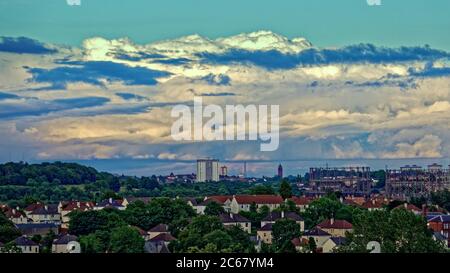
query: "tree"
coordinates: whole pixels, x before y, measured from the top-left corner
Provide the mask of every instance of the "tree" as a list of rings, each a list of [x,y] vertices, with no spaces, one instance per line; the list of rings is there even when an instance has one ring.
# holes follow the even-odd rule
[[[313,253],[316,252],[317,248],[317,245],[315,239],[313,237],[309,237],[308,240],[308,250]]]
[[[75,211],[70,214],[69,229],[69,233],[77,236],[82,235],[87,235],[95,232],[99,230],[109,230],[115,227],[121,226],[125,225],[125,223],[115,210],[95,210],[87,211],[83,212]]]
[[[370,241],[378,241],[381,245],[381,251],[384,253],[428,253],[445,252],[444,246],[432,239],[432,234],[427,228],[425,219],[402,208],[389,211],[366,211],[355,216],[355,220],[353,224],[353,232],[348,234],[346,245],[339,248],[339,252],[368,252],[367,245]]]
[[[272,242],[277,252],[281,252],[282,253],[286,252],[290,253],[295,252],[295,248],[292,243],[292,239],[300,237],[301,234],[300,227],[296,222],[290,219],[281,219],[276,221],[273,227],[272,233],[273,238]]]
[[[16,228],[12,222],[7,218],[1,210],[0,211],[0,242],[8,243],[9,242],[15,239],[21,235],[20,231]]]
[[[283,179],[283,180],[280,184],[279,192],[283,199],[291,198],[292,196],[292,188],[289,182],[285,179]]]
[[[275,192],[273,188],[271,186],[267,185],[257,185],[250,189],[250,194],[254,195],[258,195],[271,194],[269,195],[275,194]]]
[[[110,238],[110,251],[113,253],[142,253],[144,250],[144,246],[145,242],[136,229],[131,227],[121,226],[123,227],[118,227],[112,230]]]
[[[307,209],[305,211],[303,216],[305,220],[305,225],[307,229],[309,229],[315,226],[324,220],[332,218],[336,218],[337,213],[344,205],[340,203],[338,199],[331,197],[326,197],[320,198],[311,202]]]
[[[80,236],[80,240],[81,252],[84,253],[104,253],[109,251],[109,247],[110,235],[108,231],[101,231],[99,230],[94,233],[88,234],[90,235]]]
[[[225,211],[222,205],[214,201],[207,203],[204,213],[207,215],[214,216],[219,216],[220,214],[225,212]]]

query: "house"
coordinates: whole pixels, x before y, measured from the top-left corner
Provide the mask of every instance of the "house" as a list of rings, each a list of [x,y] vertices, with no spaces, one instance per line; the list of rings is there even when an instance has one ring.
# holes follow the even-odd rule
[[[61,227],[64,228],[68,228],[68,224],[70,220],[69,214],[74,211],[85,211],[92,210],[94,207],[94,203],[92,202],[67,201],[66,201],[59,203],[58,208],[61,218]]]
[[[438,215],[436,216],[431,218],[427,220],[427,224],[429,228],[433,230],[433,231],[442,235],[447,241],[447,246],[450,246],[450,215]]]
[[[346,238],[344,237],[330,237],[322,246],[322,253],[331,253],[338,249],[341,246],[345,244],[346,240]]]
[[[384,208],[388,203],[387,201],[381,200],[378,198],[373,198],[363,203],[362,207],[368,210],[369,211],[383,210]]]
[[[73,235],[65,234],[59,236],[53,241],[52,248],[52,253],[68,253],[71,251],[68,246],[70,242],[76,242],[78,241],[78,237]]]
[[[295,248],[297,252],[302,252],[305,246],[307,246],[309,242],[310,241],[304,238],[295,238],[291,240],[291,241]]]
[[[145,204],[147,204],[151,202],[152,201],[152,197],[126,197],[124,200],[124,201],[128,206],[128,204],[132,204],[136,202],[136,201],[140,201],[144,203]]]
[[[197,214],[204,214],[205,209],[208,203],[214,202],[219,203],[223,207],[226,212],[230,212],[231,201],[233,197],[224,195],[222,196],[213,196],[205,197],[205,199],[201,202],[194,206],[195,210],[196,210]]]
[[[225,227],[232,226],[239,226],[245,231],[249,233],[251,233],[251,221],[244,217],[238,214],[228,213],[223,213],[219,215],[220,220],[223,224]]]
[[[336,220],[332,218],[333,219],[326,220],[317,225],[317,227],[335,237],[345,237],[346,233],[347,232],[351,232],[353,228],[352,224],[345,220]]]
[[[167,233],[162,233],[145,242],[145,252],[150,253],[170,253],[169,249],[168,248],[168,244],[175,239],[171,234]]]
[[[299,197],[295,196],[293,197],[288,199],[288,200],[293,201],[298,209],[302,212],[306,210],[309,206],[309,205],[314,199],[310,197]]]
[[[35,223],[54,223],[59,225],[61,222],[61,217],[59,212],[58,211],[58,206],[56,205],[42,205],[44,206],[39,206],[27,214],[30,219]]]
[[[161,234],[170,234],[169,230],[168,225],[164,224],[158,224],[158,225],[154,227],[147,232],[148,234],[148,239],[151,239]]]
[[[405,203],[403,204],[398,206],[393,209],[405,209],[409,211],[414,213],[416,215],[420,215],[422,214],[422,210],[416,206],[412,204]]]
[[[109,198],[109,199],[101,201],[94,206],[94,210],[101,210],[107,208],[109,208],[121,210],[125,210],[127,205],[128,205],[128,201],[126,199],[120,200],[115,200],[111,198]]]
[[[450,248],[450,244],[448,240],[442,234],[438,232],[434,232],[432,237],[433,239],[434,240],[443,244],[447,249]]]
[[[15,209],[4,206],[2,209],[2,210],[4,214],[9,220],[15,224],[24,224],[28,222],[28,219],[25,213],[19,210],[19,208]]]
[[[304,228],[305,224],[303,218],[296,213],[294,212],[285,212],[283,211],[279,212],[275,212],[273,211],[268,214],[261,222],[261,226],[263,226],[269,223],[270,223],[274,224],[277,220],[284,219],[290,219],[296,222],[300,227],[300,231],[304,232]]]
[[[316,244],[317,248],[322,248],[326,241],[330,239],[332,236],[331,234],[323,230],[318,227],[316,227],[312,229],[305,232],[304,233],[301,237],[301,239],[303,239],[309,241],[310,238],[313,238]]]
[[[279,207],[284,201],[282,197],[277,195],[237,195],[233,197],[230,206],[231,212],[236,214],[242,211],[249,211],[252,204],[256,205],[256,208],[259,209],[264,206],[268,207],[270,211],[272,211]]]
[[[266,224],[259,229],[257,231],[257,240],[266,244],[272,244],[272,230],[273,224],[271,223],[267,223],[269,224]]]
[[[21,253],[28,253],[26,254],[33,253],[39,253],[39,245],[33,241],[31,240],[26,236],[22,236],[20,237],[19,237],[14,240],[14,244],[19,248],[21,249]]]
[[[49,223],[37,223],[17,224],[15,225],[20,231],[23,234],[28,236],[39,235],[44,236],[48,234],[49,232],[53,232],[54,234],[58,234],[59,232],[58,225],[55,223],[47,222]]]
[[[37,209],[46,206],[42,203],[38,202],[31,204],[27,206],[24,210],[24,211],[28,218],[30,216],[28,215]]]

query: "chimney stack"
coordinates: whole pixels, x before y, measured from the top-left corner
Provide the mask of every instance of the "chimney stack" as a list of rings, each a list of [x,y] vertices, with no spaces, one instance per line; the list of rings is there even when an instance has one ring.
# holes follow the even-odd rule
[[[283,209],[281,212],[281,218],[284,219],[285,217],[285,213]]]
[[[330,219],[330,222],[332,226],[334,223],[334,217]]]

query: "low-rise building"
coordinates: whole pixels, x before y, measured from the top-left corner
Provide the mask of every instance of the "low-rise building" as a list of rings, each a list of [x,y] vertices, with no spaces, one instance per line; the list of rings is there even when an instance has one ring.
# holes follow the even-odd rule
[[[301,233],[302,231],[303,233],[305,224],[303,218],[296,213],[294,212],[283,212],[285,211],[277,212],[273,211],[268,214],[261,222],[261,226],[263,226],[269,223],[274,224],[277,220],[284,219],[289,219],[295,221],[299,226]]]
[[[438,233],[442,235],[447,241],[447,246],[450,246],[450,215],[436,215],[438,216],[431,217],[427,220],[427,224],[429,228],[433,230],[436,233]]]
[[[169,249],[168,248],[168,244],[175,239],[171,234],[166,233],[162,233],[145,242],[145,252],[150,253],[170,253]]]
[[[341,246],[345,244],[346,240],[346,238],[344,237],[330,237],[322,246],[322,253],[331,253],[335,251]]]
[[[232,226],[238,226],[248,233],[251,233],[251,221],[244,217],[238,214],[228,213],[223,213],[218,216],[225,227]]]
[[[301,239],[303,239],[307,241],[311,238],[315,241],[317,248],[322,248],[326,241],[330,239],[332,236],[331,234],[323,230],[318,227],[316,227],[312,229],[305,232],[304,233],[301,237]]]
[[[273,224],[271,223],[267,223],[269,224],[266,224],[259,229],[257,231],[257,240],[266,244],[272,244],[272,230]]]
[[[49,232],[53,232],[54,234],[58,234],[59,230],[58,225],[55,223],[29,223],[25,224],[17,224],[15,225],[20,231],[23,235],[31,236],[38,235],[44,236],[48,234]]]
[[[345,220],[336,220],[332,218],[324,221],[318,224],[317,227],[326,232],[330,234],[334,237],[345,237],[346,233],[347,232],[351,232],[353,228],[352,224]]]
[[[9,220],[15,224],[24,224],[28,222],[28,218],[27,218],[26,214],[17,208],[15,209],[4,206],[2,209],[2,210],[4,214]]]
[[[59,212],[58,211],[58,206],[56,205],[42,205],[44,206],[39,206],[30,212],[28,213],[28,217],[35,223],[54,223],[59,225],[61,222],[61,217]]]
[[[14,244],[19,248],[21,249],[21,253],[31,254],[32,253],[39,253],[39,245],[30,239],[26,236],[22,236],[20,237],[19,237],[14,240]]]
[[[284,201],[282,197],[277,195],[234,195],[231,201],[230,207],[231,213],[238,213],[241,211],[249,211],[253,203],[257,209],[259,209],[264,206],[268,207],[270,211],[272,211],[280,207],[280,206]]]
[[[299,197],[295,196],[293,197],[288,199],[288,200],[293,201],[298,209],[302,212],[304,212],[309,206],[309,204],[315,199],[308,197]]]
[[[70,253],[71,249],[69,249],[69,243],[78,241],[78,237],[73,235],[65,234],[63,235],[61,235],[53,241],[52,248],[52,253]]]
[[[124,199],[122,200],[115,200],[111,198],[109,198],[109,199],[101,201],[94,206],[94,210],[101,210],[107,208],[109,208],[121,210],[125,210],[128,204],[128,201]]]
[[[168,225],[164,224],[158,224],[158,225],[152,228],[147,232],[148,234],[148,239],[151,239],[161,234],[170,234],[169,230]]]

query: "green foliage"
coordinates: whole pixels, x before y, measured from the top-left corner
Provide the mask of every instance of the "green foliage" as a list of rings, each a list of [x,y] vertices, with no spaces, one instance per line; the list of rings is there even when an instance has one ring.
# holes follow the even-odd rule
[[[445,209],[450,212],[450,191],[446,189],[446,190],[434,193],[431,194],[431,202]]]
[[[105,253],[109,251],[109,247],[110,235],[109,231],[103,231],[99,230],[95,232],[87,235],[81,236],[80,237],[80,244],[82,253]]]
[[[284,178],[280,185],[279,192],[280,195],[285,199],[292,197],[292,188],[289,182],[285,179]]]
[[[381,251],[384,253],[414,253],[443,252],[445,251],[442,245],[432,239],[432,234],[427,228],[426,222],[424,218],[416,215],[404,209],[397,209],[390,211],[366,211],[355,216],[355,220],[353,224],[353,232],[347,235],[347,242],[345,246],[340,247],[339,252],[369,252],[366,248],[369,241],[378,241],[381,245]]]
[[[169,245],[173,252],[180,253],[250,253],[255,251],[253,245],[249,239],[248,234],[246,233],[239,227],[224,228],[218,217],[214,216],[203,215],[195,217],[189,225],[184,230],[180,232],[178,239]]]
[[[276,252],[285,253],[295,253],[295,248],[291,241],[292,239],[300,237],[301,234],[300,227],[296,222],[290,219],[281,219],[276,221],[272,228],[272,235],[273,237],[272,242]]]
[[[93,233],[97,231],[104,231],[109,230],[113,228],[125,225],[125,221],[120,217],[118,211],[103,209],[105,210],[94,210],[83,212],[75,211],[70,214],[69,229],[69,233],[77,236],[82,235],[87,235]]]
[[[142,253],[144,250],[144,246],[145,242],[136,229],[131,227],[121,226],[123,227],[118,227],[112,230],[110,237],[110,251],[113,253]]]
[[[377,184],[374,186],[379,189],[384,188],[386,180],[386,174],[385,170],[379,170],[371,172],[371,178],[377,180],[378,180]]]
[[[15,243],[14,242],[10,242],[6,244],[0,249],[0,253],[22,253],[22,251],[20,247],[17,247]]]
[[[303,214],[305,222],[305,228],[309,229],[315,226],[321,222],[327,219],[333,218],[337,218],[338,211],[340,211],[344,205],[340,203],[338,199],[334,197],[325,197],[315,200],[310,203],[308,207]]]
[[[20,232],[14,225],[4,214],[0,209],[0,242],[6,243],[10,242],[20,236],[21,234]]]
[[[204,212],[206,215],[215,216],[219,216],[220,214],[225,212],[225,211],[221,204],[220,204],[216,202],[212,201],[207,204]]]
[[[272,195],[276,193],[271,185],[266,185],[260,184],[262,185],[257,185],[250,189],[249,192],[251,194],[256,195],[260,195],[267,194]]]
[[[252,230],[253,229],[256,233],[256,229],[260,228],[261,226],[261,220],[265,218],[269,214],[270,210],[267,206],[262,206],[259,210],[258,212],[257,208],[255,203],[251,204],[250,209],[247,213],[247,211],[241,211],[238,213],[251,221]]]

